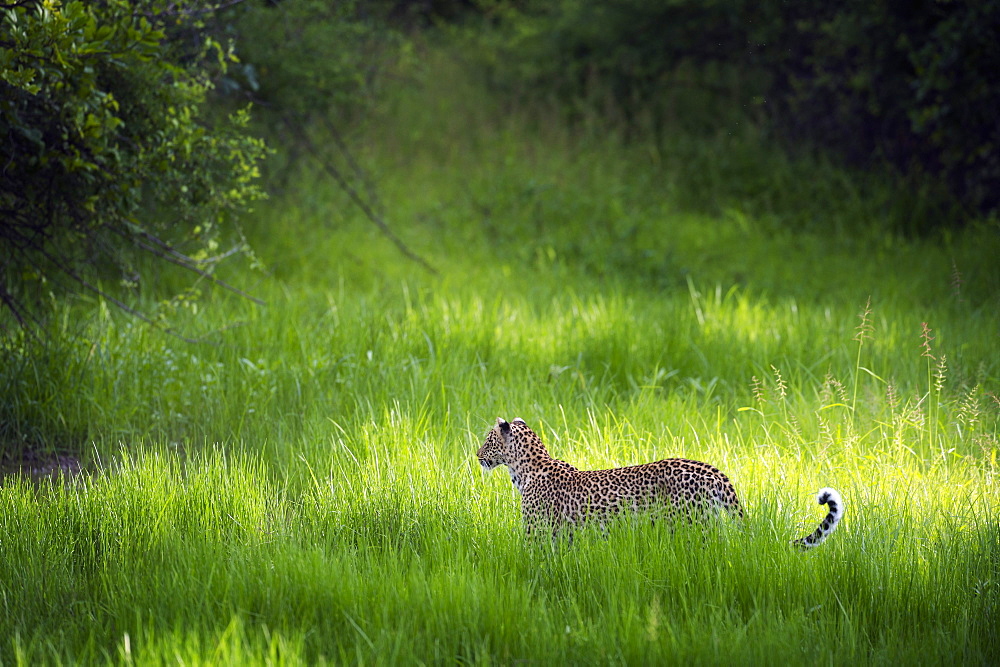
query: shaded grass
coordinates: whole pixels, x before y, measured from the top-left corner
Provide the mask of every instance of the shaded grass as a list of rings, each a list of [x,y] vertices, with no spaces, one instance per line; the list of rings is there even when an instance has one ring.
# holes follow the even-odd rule
[[[363,157],[385,185],[383,195],[405,239],[441,269],[438,277],[422,273],[364,225],[321,177],[304,168],[287,193],[261,208],[246,229],[268,271],[229,270],[269,304],[263,309],[212,291],[183,324],[206,342],[192,346],[128,321],[98,302],[61,307],[50,344],[5,340],[1,403],[4,446],[67,449],[90,457],[92,474],[41,487],[8,477],[0,488],[0,659],[6,662],[591,662],[996,662],[1000,535],[996,528],[998,388],[996,235],[988,226],[932,242],[900,240],[872,225],[894,194],[842,196],[854,181],[825,164],[795,163],[767,151],[749,130],[732,139],[679,136],[653,146],[626,141],[598,125],[567,127],[534,110],[503,115],[469,103],[485,95],[465,80],[438,76],[390,97]],[[706,528],[614,526],[608,539],[584,530],[572,549],[524,543],[514,491],[502,473],[483,478],[472,454],[496,416],[525,418],[559,458],[593,469],[680,455],[710,461],[732,477],[749,518]],[[812,530],[822,514],[812,494],[828,484],[843,492],[848,513],[833,539],[809,554],[791,551],[786,543]],[[858,342],[859,312],[871,294],[870,327]],[[920,355],[923,322],[932,327],[932,359]],[[162,288],[168,294],[177,276],[165,271]],[[965,277],[956,292],[952,265]]]

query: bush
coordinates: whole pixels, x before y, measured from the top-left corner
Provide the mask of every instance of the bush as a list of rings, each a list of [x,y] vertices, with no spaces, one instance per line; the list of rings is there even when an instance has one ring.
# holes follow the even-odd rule
[[[381,9],[350,1],[332,3],[325,0],[284,0],[280,2],[245,3],[237,6],[226,16],[225,30],[233,39],[240,63],[223,78],[219,91],[254,100],[265,114],[271,114],[270,122],[279,115],[292,115],[299,118],[333,113],[339,116],[354,116],[363,110],[381,70],[384,43],[393,39],[380,17]]]
[[[104,284],[109,275],[127,287],[141,284],[140,255],[176,263],[207,277],[226,252],[219,250],[220,235],[234,212],[245,209],[262,194],[255,182],[265,146],[246,134],[247,109],[209,124],[204,107],[211,76],[226,68],[227,52],[202,31],[209,4],[193,2],[103,0],[89,3],[27,0],[0,5],[0,129],[4,139],[0,162],[0,207],[5,221],[0,231],[0,300],[20,323],[40,319],[35,305],[42,294],[82,288],[126,306]],[[165,37],[168,26],[179,37],[171,42]],[[237,234],[235,250],[245,249]]]
[[[816,1],[773,5],[774,19],[760,21],[758,63],[774,77],[766,93],[773,102],[772,121],[781,132],[795,140],[806,140],[840,152],[853,162],[862,164],[884,159],[906,173],[942,177],[955,197],[969,207],[986,213],[1000,208],[1000,127],[995,118],[1000,101],[1000,48],[995,35],[1000,22],[1000,1],[950,1],[926,0],[916,3],[825,3]]]
[[[652,106],[673,87],[699,85],[727,90],[722,100],[762,110],[769,128],[791,143],[822,147],[857,165],[868,166],[888,162],[910,176],[938,178],[967,209],[986,213],[1000,210],[1000,126],[994,118],[1000,103],[1000,42],[995,38],[1000,19],[1000,0],[923,0],[917,3],[890,3],[759,0],[615,0],[599,3],[563,0],[556,2],[527,2],[523,11],[507,11],[502,43],[494,52],[495,74],[510,81],[510,74],[539,90],[556,91],[565,99],[586,99],[595,83],[613,91],[616,103],[628,110]],[[697,76],[681,75],[695,65]]]

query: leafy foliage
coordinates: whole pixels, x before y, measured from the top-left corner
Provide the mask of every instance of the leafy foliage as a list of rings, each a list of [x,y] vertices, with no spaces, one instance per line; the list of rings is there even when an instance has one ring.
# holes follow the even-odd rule
[[[942,177],[954,195],[970,207],[995,212],[1000,206],[1000,127],[994,113],[1000,101],[1000,45],[995,38],[1000,21],[1000,2],[944,2],[929,0],[917,3],[795,3],[774,6],[774,20],[754,21],[763,27],[749,36],[759,44],[759,63],[774,76],[767,92],[775,107],[771,113],[779,130],[795,140],[804,139],[841,152],[857,164],[880,157],[907,171]]]
[[[241,63],[230,70],[219,88],[224,92],[243,92],[267,111],[299,116],[328,113],[332,109],[341,114],[348,114],[362,107],[380,70],[380,41],[389,35],[376,17],[364,14],[355,2],[329,2],[322,0],[286,0],[282,3],[237,6],[232,13],[226,26],[235,37],[235,47]]]
[[[123,304],[100,282],[112,272],[122,284],[134,288],[141,282],[140,254],[152,255],[209,277],[216,263],[231,252],[220,252],[220,234],[234,211],[244,210],[262,194],[255,182],[265,146],[245,132],[249,116],[245,108],[211,125],[203,108],[212,73],[226,69],[225,50],[211,38],[169,42],[167,28],[198,37],[208,3],[110,0],[88,3],[41,0],[5,5],[0,12],[0,131],[3,137],[0,207],[5,220],[0,235],[0,299],[20,323],[37,316],[32,306],[40,294],[80,287]],[[232,251],[247,250],[239,239]]]
[[[917,3],[848,3],[727,0],[615,0],[603,3],[566,0],[522,3],[522,11],[504,10],[507,26],[493,55],[500,78],[515,76],[534,87],[557,91],[566,99],[587,98],[596,83],[610,90],[625,111],[656,104],[668,90],[723,86],[729,92],[720,99],[762,111],[771,129],[791,143],[823,147],[860,166],[888,162],[906,173],[940,179],[955,198],[968,208],[988,212],[1000,209],[1000,126],[994,119],[1000,99],[1000,44],[995,37],[1000,20],[1000,1],[927,0]]]

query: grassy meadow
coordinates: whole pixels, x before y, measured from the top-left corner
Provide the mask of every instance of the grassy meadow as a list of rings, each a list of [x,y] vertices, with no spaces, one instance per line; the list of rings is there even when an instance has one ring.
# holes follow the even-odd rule
[[[612,112],[586,112],[568,122],[547,103],[497,99],[452,59],[430,53],[398,75],[355,140],[358,160],[377,182],[380,204],[394,230],[436,273],[402,257],[314,163],[274,161],[281,186],[242,224],[263,268],[231,263],[223,276],[267,303],[263,307],[211,286],[176,319],[189,344],[85,296],[59,305],[47,343],[16,337],[3,341],[0,426],[6,451],[56,451],[83,459],[83,473],[47,480],[8,473],[0,487],[0,663],[500,663],[996,663],[1000,658],[1000,476],[998,424],[1000,417],[1000,236],[995,222],[923,240],[892,231],[923,211],[920,194],[894,189],[886,178],[844,171],[818,157],[790,157],[769,146],[749,122],[720,104],[713,129],[699,127],[682,108],[667,127],[625,130]],[[474,453],[497,416],[525,418],[557,457],[581,467],[612,467],[679,455],[711,462],[731,476],[747,512],[747,519],[688,530],[615,525],[607,538],[586,529],[569,549],[524,541],[516,493],[504,472],[483,476]],[[814,495],[823,485],[838,488],[848,509],[838,532],[806,554],[788,547],[823,517]],[[188,279],[165,270],[141,296],[154,304]]]

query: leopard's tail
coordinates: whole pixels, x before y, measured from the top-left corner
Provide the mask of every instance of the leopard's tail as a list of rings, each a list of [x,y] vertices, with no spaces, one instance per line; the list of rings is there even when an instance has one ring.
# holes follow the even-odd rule
[[[814,532],[803,538],[793,541],[793,545],[808,549],[819,545],[834,531],[844,513],[844,505],[840,494],[832,488],[824,488],[819,491],[817,498],[819,504],[828,506],[829,512]]]

